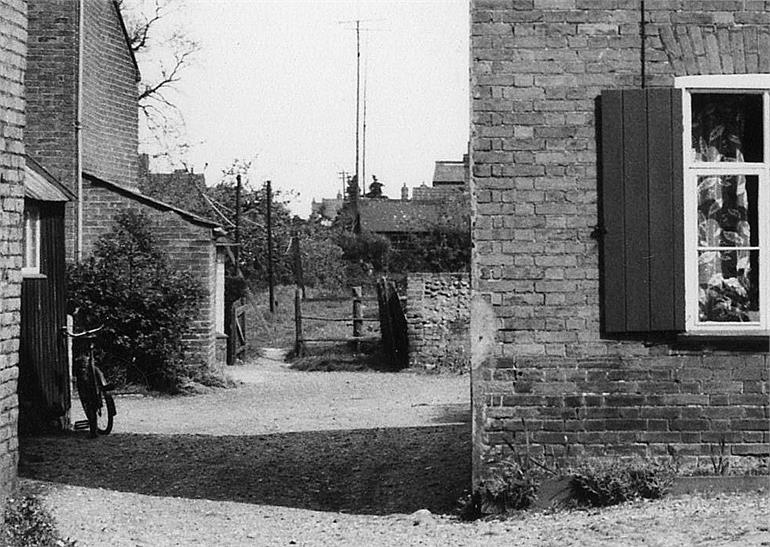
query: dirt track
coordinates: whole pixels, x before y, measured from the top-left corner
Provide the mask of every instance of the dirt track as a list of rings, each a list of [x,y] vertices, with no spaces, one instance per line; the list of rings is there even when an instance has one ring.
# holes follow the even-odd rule
[[[463,524],[448,516],[405,516],[425,507],[435,514],[452,512],[457,498],[469,487],[470,441],[468,377],[436,377],[408,374],[295,372],[276,362],[261,360],[233,371],[243,386],[185,398],[119,397],[115,433],[94,441],[82,434],[22,439],[20,472],[27,486],[42,490],[64,533],[84,545],[670,545],[770,545],[770,506],[766,494],[709,499],[687,498],[596,511],[549,515],[530,515],[522,520]]]

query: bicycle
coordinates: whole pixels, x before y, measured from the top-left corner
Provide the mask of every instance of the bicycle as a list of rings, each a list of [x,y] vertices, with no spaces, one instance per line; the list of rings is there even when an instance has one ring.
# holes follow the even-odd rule
[[[91,438],[101,435],[106,435],[111,432],[116,411],[114,399],[109,392],[113,386],[106,382],[104,375],[95,363],[94,348],[94,341],[98,332],[102,330],[103,326],[94,329],[78,333],[70,332],[66,327],[62,328],[63,335],[75,340],[79,339],[89,342],[88,352],[86,357],[81,356],[76,359],[73,367],[76,380],[77,391],[87,419],[75,422],[74,429],[78,430],[89,429]]]

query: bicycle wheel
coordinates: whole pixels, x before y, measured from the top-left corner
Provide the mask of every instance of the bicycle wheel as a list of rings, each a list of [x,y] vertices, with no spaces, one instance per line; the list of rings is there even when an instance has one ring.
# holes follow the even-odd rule
[[[114,408],[115,408],[113,397],[108,393],[100,390],[101,395],[103,399],[103,403],[97,411],[96,418],[96,424],[97,434],[106,435],[111,432],[113,425]]]

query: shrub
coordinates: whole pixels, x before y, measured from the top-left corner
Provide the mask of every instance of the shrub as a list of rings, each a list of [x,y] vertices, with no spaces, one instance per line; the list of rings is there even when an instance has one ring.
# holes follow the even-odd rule
[[[647,460],[636,459],[631,461],[599,459],[589,459],[571,470],[573,496],[576,502],[583,505],[598,507],[612,505],[635,499],[656,499],[662,497],[672,485],[675,473],[672,466]]]
[[[73,541],[60,539],[54,520],[39,500],[33,496],[25,496],[18,499],[9,499],[4,512],[3,526],[0,535],[0,545],[11,547],[46,547],[53,546],[70,547],[77,544]]]
[[[71,307],[77,309],[76,322],[79,329],[90,328],[97,325],[105,325],[98,341],[101,352],[99,364],[112,381],[120,379],[128,382],[144,384],[153,389],[171,392],[176,391],[185,375],[182,340],[193,316],[194,309],[202,294],[200,286],[190,273],[177,271],[171,267],[165,255],[156,247],[148,216],[134,211],[127,211],[117,215],[114,229],[97,240],[92,258],[68,268],[68,294]]]
[[[497,515],[505,515],[513,511],[521,510],[529,508],[537,498],[537,491],[542,479],[542,474],[532,467],[518,462],[504,462],[501,468],[492,476],[481,481],[471,494],[461,501],[460,516],[463,520],[475,520],[483,517]]]
[[[340,232],[337,239],[337,244],[342,248],[343,254],[343,258],[350,263],[355,264],[369,264],[374,271],[379,272],[386,270],[391,248],[390,241],[383,236],[368,232],[363,232],[356,234],[349,232]]]

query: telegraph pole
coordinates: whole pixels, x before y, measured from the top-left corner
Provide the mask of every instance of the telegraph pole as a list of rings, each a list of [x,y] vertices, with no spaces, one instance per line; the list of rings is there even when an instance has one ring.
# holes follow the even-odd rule
[[[272,226],[272,199],[271,180],[266,180],[266,213],[267,235],[268,269],[269,301],[269,308],[271,313],[275,313],[274,290],[273,261]]]
[[[360,183],[362,195],[366,193],[366,112],[367,106],[366,102],[367,90],[367,63],[365,59],[364,71],[363,94],[363,109],[362,132],[362,155],[361,178],[361,183]]]
[[[360,110],[360,31],[360,20],[356,20],[356,41],[357,51],[356,74],[356,130],[355,159],[355,172],[356,180],[360,189],[361,181],[359,174],[359,150]]]
[[[241,240],[240,235],[241,200],[241,195],[242,183],[241,174],[236,174],[236,194],[235,198],[236,202],[235,207],[235,245],[234,252],[236,275],[240,274],[240,265],[239,261],[240,249],[240,244]]]
[[[340,176],[342,183],[342,194],[343,198],[346,194],[347,188],[348,175],[349,175],[345,170],[338,172],[339,177]]]

